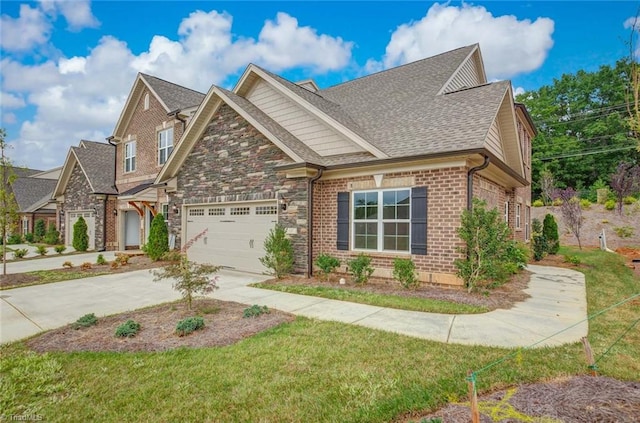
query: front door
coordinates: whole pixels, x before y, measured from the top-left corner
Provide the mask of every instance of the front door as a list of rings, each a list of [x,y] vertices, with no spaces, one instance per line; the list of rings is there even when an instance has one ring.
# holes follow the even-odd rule
[[[125,249],[129,248],[131,249],[140,247],[140,217],[136,211],[125,211]]]

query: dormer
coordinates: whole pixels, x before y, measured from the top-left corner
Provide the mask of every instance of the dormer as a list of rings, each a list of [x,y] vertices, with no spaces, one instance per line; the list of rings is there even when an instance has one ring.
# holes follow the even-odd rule
[[[296,86],[297,85],[311,92],[315,93],[319,91],[320,90],[316,83],[311,79],[307,79],[302,81],[296,82]]]

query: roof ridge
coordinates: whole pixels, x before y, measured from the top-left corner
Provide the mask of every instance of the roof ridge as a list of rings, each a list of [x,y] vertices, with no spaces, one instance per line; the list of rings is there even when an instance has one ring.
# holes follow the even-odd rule
[[[443,93],[443,95],[446,95],[453,94],[474,89],[479,88],[480,88],[491,85],[495,85],[510,82],[507,80],[501,80],[499,81],[494,81],[469,87],[467,86],[461,88],[457,90]]]
[[[141,72],[139,72],[139,74],[145,77],[147,77],[152,78],[165,83],[170,84],[183,89],[191,91],[198,94],[204,95],[206,94],[199,91],[193,89],[176,83],[171,81],[148,74]]]
[[[405,63],[400,65],[385,69],[365,75],[354,78],[348,81],[343,82],[321,89],[320,91],[330,90],[331,89],[349,84],[353,82],[357,81],[377,75],[392,71],[395,71],[402,68],[422,62],[436,58],[440,56],[447,55],[458,51],[464,49],[470,48],[479,44],[475,43],[470,45],[459,47],[455,49],[439,53],[438,54],[410,62]]]

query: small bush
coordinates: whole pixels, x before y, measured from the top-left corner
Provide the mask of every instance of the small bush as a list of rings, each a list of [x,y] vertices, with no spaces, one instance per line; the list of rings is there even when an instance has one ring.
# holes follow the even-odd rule
[[[416,288],[419,284],[418,276],[416,271],[415,264],[410,258],[405,259],[401,258],[395,258],[393,262],[394,266],[393,273],[393,277],[401,283],[404,288]]]
[[[117,269],[119,266],[118,261],[114,260],[115,261],[111,262],[110,267],[113,269]]]
[[[631,196],[627,196],[623,198],[623,204],[628,205],[630,205],[635,203],[638,201],[635,197]]]
[[[99,254],[97,257],[96,264],[100,265],[104,265],[108,263],[106,259],[104,258],[103,254]]]
[[[591,208],[592,202],[587,199],[581,199],[580,201],[580,205],[583,210],[587,210]]]
[[[72,324],[72,327],[77,330],[78,329],[93,326],[97,324],[98,320],[94,313],[90,313],[92,314],[87,314],[79,318],[76,322]]]
[[[7,244],[10,245],[21,244],[23,241],[22,236],[19,234],[13,234],[9,236],[7,240]]]
[[[605,219],[604,219],[600,222],[603,224],[608,224],[609,222],[609,220]]]
[[[188,317],[178,322],[176,326],[176,333],[180,336],[184,336],[192,333],[197,330],[203,329],[205,325],[203,317]]]
[[[44,237],[46,233],[46,228],[45,221],[42,219],[38,219],[35,221],[34,232],[34,237],[37,242],[40,242]]]
[[[366,284],[369,278],[374,270],[371,264],[372,259],[368,256],[361,252],[355,259],[348,261],[348,268],[354,279],[357,284]]]
[[[555,206],[561,206],[563,203],[562,199],[558,198],[557,198],[553,200],[552,205]]]
[[[13,253],[14,259],[21,259],[25,257],[27,255],[28,251],[27,249],[15,249]]]
[[[539,261],[543,259],[547,252],[548,248],[546,239],[543,233],[543,226],[539,219],[535,218],[532,221],[532,242],[533,258],[535,261]]]
[[[123,266],[127,265],[130,259],[130,256],[127,254],[117,254],[115,260],[119,265]]]
[[[243,318],[246,318],[257,317],[263,314],[269,314],[270,312],[267,306],[263,306],[255,305],[255,304],[250,307],[244,309],[243,314]]]
[[[59,254],[61,254],[66,250],[66,246],[64,245],[56,245],[54,248],[55,252]]]
[[[616,201],[614,200],[607,200],[604,206],[606,210],[611,211],[615,209],[616,207]]]
[[[579,257],[574,255],[565,255],[564,257],[564,261],[565,263],[569,263],[577,266],[577,265],[581,264],[581,261]]]
[[[44,242],[49,245],[54,245],[59,244],[60,241],[59,237],[60,233],[56,229],[55,223],[50,223],[47,231],[44,237]]]
[[[613,228],[613,229],[617,235],[621,238],[628,238],[633,236],[634,232],[634,228],[629,226],[624,226],[622,227],[617,227]]]
[[[327,254],[320,254],[316,259],[314,263],[321,271],[324,276],[326,281],[329,281],[330,275],[332,273],[340,266],[340,260],[337,258]]]
[[[533,201],[532,206],[535,207],[542,207],[544,206],[544,202],[540,199],[536,199],[538,200]]]
[[[140,324],[132,320],[128,320],[123,324],[116,329],[115,336],[120,337],[134,337],[139,331],[141,327]]]
[[[75,250],[83,252],[88,250],[89,244],[88,227],[83,217],[79,217],[75,224],[73,226],[73,237],[72,244]]]
[[[40,256],[44,256],[46,255],[48,251],[46,247],[46,246],[41,245],[37,245],[36,247],[36,251]]]
[[[552,214],[547,214],[544,219],[543,223],[543,227],[542,234],[545,240],[547,249],[546,248],[546,252],[552,255],[554,255],[558,253],[560,246],[559,239],[558,226],[556,220]]]
[[[73,264],[69,261],[65,261],[62,266],[64,267],[62,268],[73,268]]]
[[[146,252],[151,260],[156,261],[160,259],[162,255],[169,251],[168,230],[163,213],[158,213],[152,220],[148,242],[146,246]]]
[[[32,233],[27,233],[24,238],[27,243],[33,243],[35,239],[34,234]]]
[[[270,231],[264,242],[264,248],[266,255],[259,258],[260,262],[267,268],[271,270],[271,274],[280,279],[291,272],[293,268],[294,256],[293,247],[291,241],[286,234],[286,229],[282,226],[278,224],[275,228]]]
[[[84,270],[88,270],[92,269],[92,263],[88,262],[85,262],[81,264],[80,269],[84,271]]]
[[[160,259],[163,261],[177,262],[181,260],[181,254],[179,250],[174,250],[164,253]]]

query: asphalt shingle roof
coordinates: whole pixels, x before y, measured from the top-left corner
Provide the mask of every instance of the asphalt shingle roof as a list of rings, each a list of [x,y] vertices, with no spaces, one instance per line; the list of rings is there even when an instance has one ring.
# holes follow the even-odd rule
[[[18,177],[11,185],[15,198],[21,212],[28,211],[31,207],[40,202],[46,197],[51,198],[57,182],[55,179],[46,179],[27,177]]]
[[[115,170],[114,166],[115,154],[115,147],[110,144],[83,140],[79,147],[71,147],[77,158],[81,166],[84,170],[95,193],[108,194],[118,194],[115,185]]]
[[[200,104],[206,95],[196,91],[147,74],[140,74],[166,105],[170,111],[196,106]]]

